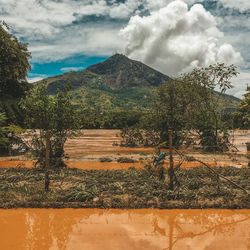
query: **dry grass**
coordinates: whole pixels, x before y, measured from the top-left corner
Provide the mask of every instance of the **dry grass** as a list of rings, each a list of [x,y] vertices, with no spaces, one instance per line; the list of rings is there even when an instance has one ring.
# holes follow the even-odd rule
[[[181,169],[176,173],[180,186],[176,186],[173,191],[168,189],[168,180],[160,181],[147,170],[131,168],[128,170],[93,170],[65,169],[55,172],[51,171],[51,190],[47,194],[44,190],[44,175],[43,171],[38,169],[18,168],[0,168],[0,208],[27,207],[85,207],[108,208],[149,208],[149,207],[162,208],[249,208],[250,201],[249,196],[240,190],[232,186],[227,182],[219,180],[214,176],[205,168],[201,167],[187,169]],[[249,191],[249,169],[239,169],[230,167],[216,168],[218,172],[228,177]]]

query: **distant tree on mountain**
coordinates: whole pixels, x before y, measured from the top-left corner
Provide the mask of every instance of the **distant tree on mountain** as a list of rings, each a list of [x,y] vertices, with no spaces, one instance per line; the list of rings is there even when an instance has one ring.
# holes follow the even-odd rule
[[[0,24],[0,96],[8,95],[12,96],[17,97],[24,94],[24,93],[27,88],[26,75],[27,77],[27,71],[31,69],[31,67],[28,60],[29,60],[31,56],[27,48],[27,44],[20,42],[14,35],[9,33],[9,27],[3,20]]]

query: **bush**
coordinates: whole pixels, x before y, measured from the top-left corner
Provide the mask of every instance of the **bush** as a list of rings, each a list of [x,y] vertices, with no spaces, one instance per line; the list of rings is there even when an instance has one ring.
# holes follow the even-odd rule
[[[125,157],[120,157],[122,158],[117,159],[117,162],[122,163],[134,163],[135,161],[133,159]]]
[[[113,160],[108,157],[103,157],[99,158],[99,161],[102,162],[113,162],[111,161]]]

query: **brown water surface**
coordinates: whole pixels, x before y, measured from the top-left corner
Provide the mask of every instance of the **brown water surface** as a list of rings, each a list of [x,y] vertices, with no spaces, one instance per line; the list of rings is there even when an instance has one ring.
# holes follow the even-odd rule
[[[128,163],[106,162],[84,161],[67,161],[65,162],[69,168],[76,168],[84,170],[111,170],[128,169],[133,166],[133,167],[138,168],[144,168],[144,165],[149,163],[149,161],[144,161],[132,163]],[[1,161],[0,159],[0,167],[6,167],[11,168],[20,167],[31,168],[35,165],[33,161]],[[198,167],[202,166],[202,164],[198,162],[183,162],[181,166],[183,168],[189,168]],[[216,162],[206,161],[209,165],[213,167],[218,166],[222,166],[224,167],[231,166],[231,164],[222,161],[220,162]],[[240,168],[246,168],[247,166],[246,164],[242,164],[241,163]],[[169,167],[169,163],[167,161],[163,166],[165,167]],[[176,165],[180,162],[176,161],[173,163]]]
[[[95,250],[99,249],[106,250],[132,249],[151,250],[162,249],[179,250],[246,250],[250,249],[250,242],[249,231],[250,225],[249,214],[249,210],[155,210],[151,209],[133,210],[112,210],[90,209],[15,209],[11,210],[0,210],[0,249],[9,250],[9,249],[18,250],[28,249],[41,250],[78,250],[82,249],[91,250]]]

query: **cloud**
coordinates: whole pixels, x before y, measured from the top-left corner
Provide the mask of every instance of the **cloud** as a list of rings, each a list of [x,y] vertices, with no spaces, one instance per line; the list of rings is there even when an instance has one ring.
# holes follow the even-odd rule
[[[82,70],[85,68],[83,67],[66,67],[59,69],[63,72],[76,71]]]
[[[43,80],[43,79],[47,77],[33,77],[31,78],[27,78],[27,81],[30,83],[32,83]]]
[[[32,62],[38,62],[40,63],[61,60],[74,55],[84,54],[85,55],[110,55],[115,51],[119,50],[122,46],[122,41],[117,35],[121,27],[122,23],[127,21],[137,8],[140,2],[129,0],[123,2],[119,2],[114,1],[110,4],[103,0],[79,0],[81,1],[65,0],[56,1],[48,0],[0,0],[0,20],[5,20],[13,29],[13,33],[21,40],[29,43],[29,49],[32,54]],[[97,23],[94,19],[98,19]]]
[[[27,81],[30,83],[36,82],[46,78],[49,76],[44,74],[39,74],[29,73],[28,76]]]
[[[219,40],[224,34],[218,30],[216,20],[209,12],[204,9],[202,5],[198,4],[193,5],[189,11],[187,4],[182,1],[173,1],[165,7],[153,12],[148,16],[141,17],[137,15],[132,17],[127,26],[119,32],[123,38],[127,40],[125,54],[135,59],[140,60],[153,67],[163,72],[171,75],[175,75],[181,72],[186,72],[195,67],[204,66],[218,62],[222,62],[238,64],[242,62],[241,54],[235,50],[229,43],[219,44]]]
[[[105,0],[97,0],[93,1],[87,0],[76,1],[72,0],[63,0],[59,1],[45,0],[18,0],[20,1],[12,0],[0,0],[0,19],[4,20],[8,23],[13,26],[16,32],[21,35],[22,33],[27,36],[32,37],[35,39],[43,38],[44,36],[49,37],[61,32],[64,27],[80,20],[84,17],[93,15],[96,16],[108,16],[112,18],[129,18],[131,14],[135,11],[139,4],[132,0],[128,0],[123,3],[115,3],[109,6]]]
[[[239,9],[241,11],[245,11],[250,9],[250,1],[248,0],[236,0],[238,1],[234,0],[218,0],[226,7],[237,9]]]
[[[142,0],[144,8],[150,11],[160,10],[158,9],[165,7],[170,3],[174,1],[175,0]],[[196,0],[182,0],[186,3],[190,5],[196,2]],[[199,0],[199,2],[203,2],[203,0]]]
[[[123,45],[122,39],[117,36],[119,29],[108,24],[102,24],[102,26],[94,25],[90,26],[84,26],[79,24],[74,26],[66,27],[63,32],[57,35],[55,39],[48,40],[41,43],[38,41],[33,41],[29,48],[31,52],[33,57],[32,62],[40,62],[38,63],[58,61],[76,55],[85,55],[89,56],[93,55],[98,56],[108,56],[117,51],[122,49]]]
[[[227,94],[233,95],[239,98],[243,98],[243,96],[246,92],[247,85],[248,86],[250,86],[250,72],[248,71],[239,70],[239,74],[240,73],[238,76],[233,78],[232,81],[233,88],[227,91]]]

